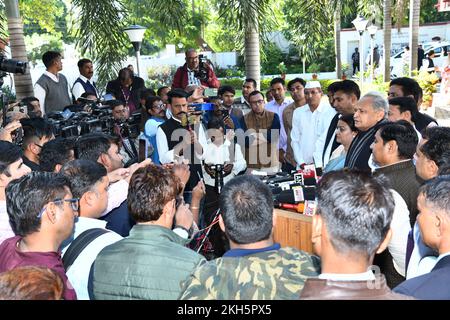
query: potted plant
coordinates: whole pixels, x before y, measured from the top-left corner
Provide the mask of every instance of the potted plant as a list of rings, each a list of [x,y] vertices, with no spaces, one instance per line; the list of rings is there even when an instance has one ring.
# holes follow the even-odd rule
[[[312,63],[308,68],[308,72],[310,73],[314,73],[312,75],[312,79],[315,80],[319,79],[318,78],[318,74],[320,71],[320,66],[316,63]]]
[[[423,100],[421,107],[424,110],[426,110],[432,106],[433,98],[433,93],[437,92],[436,86],[439,81],[438,76],[434,73],[429,74],[426,70],[419,72],[414,72],[415,74],[414,78],[419,84],[423,91],[423,96],[422,100]]]
[[[342,80],[346,80],[348,75],[347,74],[350,70],[350,65],[347,63],[343,63],[341,66],[342,76]]]

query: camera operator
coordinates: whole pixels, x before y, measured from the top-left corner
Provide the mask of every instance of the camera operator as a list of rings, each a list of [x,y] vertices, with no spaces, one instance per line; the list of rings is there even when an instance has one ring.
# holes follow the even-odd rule
[[[145,84],[143,79],[139,77],[133,75],[133,72],[129,68],[124,68],[119,71],[118,78],[114,80],[108,82],[106,89],[106,94],[112,94],[115,98],[120,100],[124,102],[124,106],[128,108],[130,111],[132,113],[137,110],[140,104],[140,93],[142,88],[145,88]]]
[[[200,85],[208,88],[219,88],[220,83],[215,74],[212,68],[203,56],[199,56],[195,49],[188,49],[185,54],[186,63],[181,67],[178,68],[174,76],[174,79],[172,85],[172,89],[178,88],[183,90],[189,85]],[[201,57],[202,61],[199,61]]]
[[[209,102],[214,104],[214,110],[206,112],[203,116],[202,120],[205,127],[208,127],[208,123],[213,119],[223,120],[226,130],[235,130],[241,128],[240,122],[234,115],[230,114],[228,109],[223,105],[223,101],[218,97],[210,97]]]
[[[22,105],[26,106],[27,110],[27,113],[30,118],[37,117],[42,117],[42,113],[40,104],[38,99],[35,97],[30,96],[22,99],[21,102]]]
[[[138,158],[138,150],[139,146],[138,142],[136,138],[130,137],[130,125],[128,122],[130,118],[130,112],[128,108],[124,106],[123,102],[119,100],[111,100],[106,103],[111,107],[114,123],[113,134],[120,138],[121,144],[120,153],[124,160],[125,167],[137,162]]]

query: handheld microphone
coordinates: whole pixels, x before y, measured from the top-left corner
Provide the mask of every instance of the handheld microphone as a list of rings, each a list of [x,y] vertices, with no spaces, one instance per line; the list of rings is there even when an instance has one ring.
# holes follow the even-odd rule
[[[304,203],[294,204],[281,203],[277,203],[275,206],[279,208],[293,210],[297,211],[299,213],[303,213],[304,209]]]

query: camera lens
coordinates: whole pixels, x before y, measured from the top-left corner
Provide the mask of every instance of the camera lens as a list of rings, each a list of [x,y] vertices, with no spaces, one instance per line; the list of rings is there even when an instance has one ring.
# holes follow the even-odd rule
[[[27,70],[28,66],[29,65],[25,62],[20,61],[11,59],[2,59],[0,56],[0,71],[2,71],[12,73],[18,73],[25,74]]]

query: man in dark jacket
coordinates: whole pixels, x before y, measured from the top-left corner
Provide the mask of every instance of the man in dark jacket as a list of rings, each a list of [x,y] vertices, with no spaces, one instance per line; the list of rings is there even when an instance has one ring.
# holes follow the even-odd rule
[[[439,252],[436,264],[430,273],[425,274],[408,280],[398,286],[393,290],[396,292],[413,296],[420,299],[430,299],[434,300],[441,299],[450,300],[450,294],[449,285],[450,279],[450,205],[449,199],[450,187],[450,177],[448,175],[438,177],[428,182],[421,187],[418,202],[420,213],[417,219],[424,243]]]
[[[129,109],[130,114],[131,114],[138,110],[140,103],[140,93],[143,88],[145,88],[145,84],[143,79],[139,77],[133,75],[133,72],[129,68],[124,68],[119,71],[118,78],[114,80],[108,82],[106,89],[106,93],[112,94],[115,98],[124,102],[125,107]]]
[[[200,62],[198,52],[194,49],[188,49],[185,54],[186,54],[186,62],[183,66],[178,68],[174,76],[173,82],[171,88],[175,89],[179,88],[184,90],[187,86],[192,85],[201,85],[205,87],[216,88],[220,88],[220,83],[215,74],[213,70],[209,64],[204,62]]]
[[[408,297],[392,293],[388,287],[383,273],[372,273],[373,257],[375,253],[380,253],[388,246],[392,233],[390,228],[395,206],[394,199],[389,189],[376,179],[360,172],[343,170],[328,173],[323,176],[318,187],[318,207],[317,214],[313,216],[312,229],[312,237],[313,249],[321,258],[321,273],[318,278],[308,278],[300,297],[302,299],[346,299],[377,300],[407,299]]]

